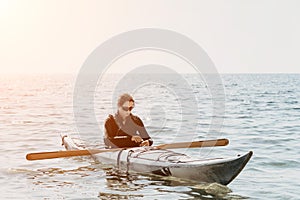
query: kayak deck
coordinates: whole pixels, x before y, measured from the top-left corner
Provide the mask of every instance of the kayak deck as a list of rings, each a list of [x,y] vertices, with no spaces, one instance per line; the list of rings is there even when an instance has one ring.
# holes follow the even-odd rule
[[[151,147],[135,147],[112,152],[107,152],[91,155],[95,160],[105,164],[109,164],[127,172],[134,171],[134,172],[149,173],[165,176],[173,176],[179,178],[192,180],[200,182],[211,183],[219,183],[225,185],[229,184],[243,169],[252,156],[252,151],[242,156],[238,156],[229,158],[195,159],[183,154],[168,150],[162,150]],[[80,140],[71,138],[65,134],[62,138],[63,144],[67,150],[73,150],[86,149]]]

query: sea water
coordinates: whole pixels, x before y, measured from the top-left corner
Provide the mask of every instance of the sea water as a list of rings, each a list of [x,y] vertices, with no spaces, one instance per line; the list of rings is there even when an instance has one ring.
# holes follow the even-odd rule
[[[0,75],[0,137],[1,151],[0,184],[0,199],[164,199],[168,198],[177,199],[212,199],[217,197],[211,194],[205,194],[198,189],[200,184],[168,177],[158,177],[140,174],[123,175],[110,167],[94,161],[89,157],[62,158],[49,160],[29,161],[25,159],[26,154],[30,152],[52,151],[63,150],[59,134],[64,133],[79,135],[93,145],[99,147],[103,146],[102,140],[103,132],[103,122],[109,113],[115,112],[114,101],[114,89],[119,78],[111,77],[105,81],[98,81],[95,93],[94,104],[90,124],[88,119],[81,124],[83,129],[78,128],[78,121],[74,120],[77,111],[74,106],[82,106],[74,104],[74,89],[76,85],[76,76],[59,74],[51,75]],[[177,150],[195,157],[228,157],[253,151],[254,155],[241,173],[228,187],[232,192],[220,198],[227,199],[299,199],[300,153],[299,147],[300,137],[300,74],[225,74],[221,76],[225,96],[223,101],[224,111],[221,117],[222,128],[214,133],[210,131],[213,114],[211,93],[205,82],[194,74],[184,75],[192,92],[178,91],[180,83],[172,82],[167,86],[153,83],[137,86],[133,92],[136,100],[136,106],[133,112],[142,118],[146,127],[156,144],[170,143],[181,141],[200,140],[210,138],[229,138],[230,144],[225,147],[216,147],[203,150],[199,148],[186,150]],[[89,127],[94,125],[93,116],[96,120],[99,133],[92,132],[88,133]],[[196,99],[197,105],[190,105],[191,99]],[[87,134],[81,131],[87,129]],[[191,114],[196,112],[196,116]]]

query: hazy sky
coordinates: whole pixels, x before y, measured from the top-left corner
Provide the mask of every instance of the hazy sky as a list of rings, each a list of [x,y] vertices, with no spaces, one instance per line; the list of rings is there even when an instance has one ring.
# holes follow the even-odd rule
[[[138,0],[132,1],[118,0],[97,1],[91,0],[0,0],[0,73],[15,72],[46,72],[59,72],[76,73],[90,53],[103,42],[115,35],[127,31],[140,28],[159,28],[172,30],[185,35],[195,41],[204,49],[214,62],[219,72],[224,73],[273,72],[300,73],[300,0],[198,0],[193,1],[165,0]]]

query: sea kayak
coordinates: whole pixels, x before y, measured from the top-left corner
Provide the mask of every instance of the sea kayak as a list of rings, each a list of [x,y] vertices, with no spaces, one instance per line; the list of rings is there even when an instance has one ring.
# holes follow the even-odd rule
[[[225,185],[229,184],[242,170],[250,159],[253,153],[251,151],[242,156],[239,156],[227,158],[194,159],[184,154],[175,152],[170,150],[160,149],[156,149],[152,147],[137,147],[133,148],[123,149],[117,151],[100,153],[92,155],[93,159],[102,163],[111,165],[123,171],[129,172],[149,173],[164,176],[171,176],[183,179],[187,179],[200,182],[209,183],[217,183]],[[62,140],[63,144],[67,150],[80,150],[85,149],[83,142],[78,139],[73,138],[67,135],[62,135]]]

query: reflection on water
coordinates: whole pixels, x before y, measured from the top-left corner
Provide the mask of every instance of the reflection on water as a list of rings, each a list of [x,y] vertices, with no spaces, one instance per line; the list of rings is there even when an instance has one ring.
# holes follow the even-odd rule
[[[64,190],[64,192],[78,188],[85,187],[85,184],[93,184],[94,188],[98,188],[98,193],[97,198],[105,200],[108,199],[145,199],[166,198],[173,195],[181,197],[181,199],[241,199],[246,198],[241,196],[231,194],[232,191],[227,187],[216,183],[212,184],[200,184],[196,182],[181,179],[173,177],[165,177],[157,175],[134,173],[127,173],[100,163],[92,162],[88,165],[79,167],[74,169],[52,168],[43,168],[35,170],[11,169],[12,173],[26,174],[27,178],[34,189],[40,188],[41,191],[54,189],[55,190],[60,189]],[[76,199],[77,197],[70,195],[70,199]],[[105,183],[104,188],[101,182]]]
[[[121,194],[115,194],[100,192],[98,197],[100,198],[98,199],[104,200],[119,199],[117,200],[130,199],[138,199],[138,198],[140,199],[145,196],[137,194],[136,195],[132,194],[123,195]]]
[[[74,180],[75,177],[81,178],[88,177],[92,175],[96,175],[92,172],[98,173],[102,173],[103,174],[100,170],[94,167],[92,166],[94,165],[88,165],[90,166],[85,166],[74,169],[66,170],[67,169],[57,168],[48,168],[38,169],[35,171],[26,171],[28,176],[28,179],[32,180],[32,183],[36,185],[42,185],[48,187],[53,187],[71,185],[76,185],[76,183]],[[72,177],[71,179],[68,177]]]
[[[123,173],[115,169],[112,169],[106,172],[106,179],[107,187],[111,189],[114,193],[110,193],[100,192],[99,195],[100,199],[130,199],[141,198],[141,197],[150,199],[156,195],[148,194],[142,195],[141,191],[145,190],[149,187],[152,189],[157,191],[157,193],[174,194],[179,196],[184,194],[185,198],[182,199],[245,199],[246,197],[231,194],[232,190],[229,188],[223,185],[215,183],[209,184],[205,183],[201,184],[192,181],[179,179],[174,177],[166,177],[150,174],[145,175],[139,174],[135,174],[131,173],[129,174]],[[135,191],[138,194],[134,194]]]

